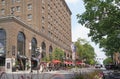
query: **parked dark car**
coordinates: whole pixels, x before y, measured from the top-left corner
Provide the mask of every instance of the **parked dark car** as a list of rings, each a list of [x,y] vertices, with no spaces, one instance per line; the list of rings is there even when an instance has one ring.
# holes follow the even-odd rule
[[[109,65],[105,65],[105,68],[108,70],[116,70],[117,68],[117,66],[113,64],[107,64]]]
[[[120,79],[120,71],[115,71],[111,73],[110,72],[109,77],[111,79]]]
[[[107,64],[109,65],[105,65],[106,70],[103,71],[103,79],[120,79],[120,71],[118,70],[118,66],[117,66],[113,64]]]

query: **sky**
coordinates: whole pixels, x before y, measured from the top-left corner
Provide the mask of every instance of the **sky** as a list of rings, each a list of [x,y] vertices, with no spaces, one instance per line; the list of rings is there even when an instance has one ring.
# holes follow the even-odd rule
[[[72,28],[71,26],[72,30],[72,41],[74,42],[79,38],[85,39],[85,40],[89,41],[92,46],[94,47],[95,51],[96,54],[98,58],[102,58],[105,59],[106,57],[104,52],[100,49],[98,45],[96,45],[93,41],[92,43],[90,37],[88,37],[89,29],[85,28],[85,27],[78,23],[78,20],[76,16],[77,14],[81,14],[84,13],[85,9],[84,4],[82,0],[65,0],[72,13],[71,18],[71,24]],[[102,63],[102,60],[98,61],[101,63]]]

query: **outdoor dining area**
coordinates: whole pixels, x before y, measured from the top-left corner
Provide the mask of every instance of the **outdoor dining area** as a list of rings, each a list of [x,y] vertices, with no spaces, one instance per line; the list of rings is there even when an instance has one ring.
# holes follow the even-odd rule
[[[84,63],[80,61],[76,61],[74,64],[73,61],[67,60],[61,61],[56,59],[48,62],[42,62],[41,61],[40,66],[44,66],[42,67],[42,71],[40,72],[49,71],[62,70],[66,70],[70,69],[74,67],[84,67],[85,64]]]

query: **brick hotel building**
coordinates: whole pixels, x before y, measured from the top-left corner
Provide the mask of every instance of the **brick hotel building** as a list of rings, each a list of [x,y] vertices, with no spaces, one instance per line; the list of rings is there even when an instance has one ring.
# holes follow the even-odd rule
[[[16,62],[12,59],[16,59],[16,58],[18,54],[24,59],[25,58],[31,58],[31,55],[35,55],[33,54],[35,53],[37,48],[41,48],[42,50],[41,52],[42,58],[46,56],[50,56],[48,55],[57,47],[63,50],[64,50],[65,56],[67,58],[72,58],[71,47],[70,48],[71,42],[71,12],[66,3],[65,0],[0,0],[0,67],[4,67],[5,65],[5,69],[8,71],[11,71],[12,65]],[[22,60],[23,64],[24,66],[26,62],[26,61]]]

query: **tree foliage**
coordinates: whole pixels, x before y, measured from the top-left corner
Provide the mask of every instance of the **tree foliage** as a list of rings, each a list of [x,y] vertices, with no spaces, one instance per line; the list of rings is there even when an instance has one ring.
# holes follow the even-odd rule
[[[46,62],[54,60],[58,60],[62,61],[64,56],[64,51],[59,48],[55,48],[55,50],[51,53],[48,55],[50,56],[46,55],[43,59],[42,57],[42,61],[46,61]]]
[[[94,49],[85,39],[81,39],[79,38],[75,43],[75,44],[77,51],[77,57],[78,55],[79,59],[83,60],[86,59],[86,63],[90,64],[94,64],[95,63],[95,59],[94,61],[96,55],[94,51]]]
[[[97,44],[99,44],[101,48],[103,48],[104,51],[107,52],[106,55],[110,55],[114,52],[119,52],[120,50],[120,22],[120,1],[118,0],[83,0],[84,2],[84,3],[86,10],[82,15],[78,14],[77,17],[79,20],[77,21],[86,27],[90,29],[90,33],[87,35],[91,37],[92,41],[93,41]]]
[[[103,61],[104,66],[105,65],[112,63],[113,63],[112,59],[113,58],[109,57],[107,58]]]
[[[54,59],[61,60],[61,62],[64,56],[64,51],[59,48],[55,48],[55,49],[52,53],[52,59]]]

